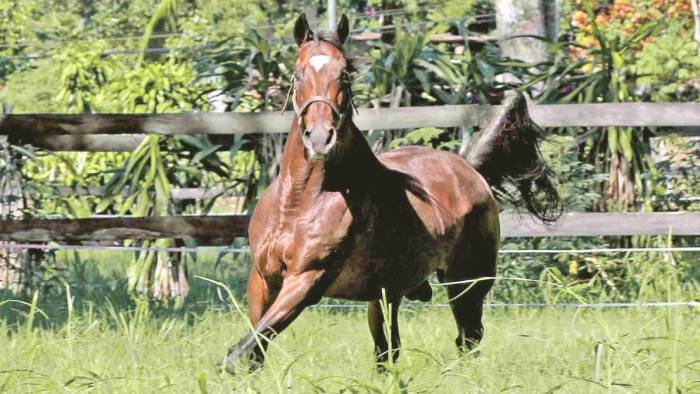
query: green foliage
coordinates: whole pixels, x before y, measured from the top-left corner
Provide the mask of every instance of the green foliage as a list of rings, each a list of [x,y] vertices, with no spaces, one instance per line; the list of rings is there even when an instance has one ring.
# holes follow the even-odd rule
[[[433,20],[440,21],[450,18],[470,16],[478,0],[447,0],[440,2],[436,2],[434,6],[438,6],[436,12],[430,14]]]
[[[68,113],[88,113],[95,112],[100,103],[97,95],[100,91],[109,81],[110,64],[102,59],[101,53],[106,44],[97,45],[93,46],[89,47],[82,45],[64,50],[58,58],[62,73],[62,87],[57,99]]]
[[[545,81],[541,94],[537,98],[539,102],[580,103],[620,102],[633,101],[635,98],[630,90],[630,82],[633,78],[629,64],[633,58],[634,50],[645,40],[657,34],[664,28],[659,22],[647,23],[627,37],[599,28],[595,21],[595,14],[589,3],[585,3],[587,17],[591,27],[595,45],[584,48],[582,58],[571,58],[561,49],[561,45],[571,45],[571,43],[551,45],[552,50],[559,52],[552,61],[539,65],[543,70],[543,74],[534,79],[530,83]],[[646,174],[654,171],[648,141],[644,134],[631,128],[615,127],[606,127],[597,133],[589,133],[580,145],[580,151],[585,162],[592,164],[597,172],[609,172],[608,183],[600,186],[603,191],[603,196],[597,208],[602,210],[613,209],[620,210],[639,209],[648,196],[649,186],[646,180]]]
[[[389,144],[389,149],[394,149],[400,146],[407,145],[418,145],[431,146],[436,149],[453,150],[459,147],[459,142],[451,140],[452,141],[441,141],[443,136],[444,138],[445,130],[434,128],[420,128],[411,131],[404,136],[395,139]]]
[[[48,61],[42,61],[36,63],[34,67],[12,73],[6,82],[4,90],[0,91],[0,102],[5,103],[11,103],[13,109],[13,113],[19,114],[26,113],[59,113],[66,108],[64,105],[56,100],[56,93],[60,91],[62,84],[60,66],[54,62]]]
[[[244,35],[241,42],[236,42],[231,45],[225,44],[213,51],[213,62],[209,65],[214,67],[213,74],[222,78],[221,88],[228,95],[233,98],[230,105],[232,110],[246,112],[273,111],[280,108],[285,98],[296,57],[296,46],[282,42],[278,43],[272,42],[258,32],[253,30]]]
[[[419,86],[421,75],[421,71],[418,62],[427,60],[429,54],[424,50],[429,40],[431,33],[398,32],[395,45],[388,45],[377,42],[370,51],[371,63],[369,69],[363,77],[361,83],[357,85],[357,91],[355,95],[360,103],[364,101],[373,102],[375,106],[380,106],[381,101],[388,103],[392,106],[409,105],[413,102],[412,95],[418,91],[412,87]]]
[[[128,157],[127,153],[109,153],[105,152],[89,154],[85,153],[48,153],[35,151],[22,170],[28,186],[31,190],[32,204],[34,215],[42,217],[49,217],[88,218],[96,212],[96,207],[103,202],[102,196],[92,195],[65,195],[59,192],[59,188],[68,186],[79,187],[101,187],[112,177],[111,169],[118,168],[123,165]]]
[[[208,144],[207,138],[191,136],[170,140],[153,135],[147,137],[106,185],[106,192],[109,197],[102,200],[95,210],[100,213],[115,205],[118,215],[130,214],[136,216],[161,216],[183,213],[192,203],[188,202],[180,206],[173,204],[170,197],[172,186],[194,187],[206,184],[207,175],[213,173],[228,174],[228,166],[212,153],[217,147]],[[100,102],[111,103],[116,106],[101,108],[107,111],[134,113],[161,113],[189,111],[203,107],[207,103],[201,98],[207,90],[206,85],[196,84],[192,67],[187,64],[171,61],[164,63],[148,63],[127,73],[104,89]],[[184,263],[180,264],[179,256],[164,252],[146,251],[138,254],[130,266],[128,273],[129,290],[165,301],[173,298],[178,306],[187,294]],[[143,246],[162,248],[174,246],[171,240],[159,240],[152,242],[142,242]],[[103,98],[117,97],[111,100]]]
[[[160,0],[160,1],[146,27],[144,34],[143,34],[141,47],[146,48],[151,37],[155,29],[159,26],[164,26],[166,30],[174,31],[177,27],[176,18],[182,6],[182,0]]]
[[[19,46],[21,42],[30,38],[34,38],[33,32],[28,28],[27,24],[32,18],[32,14],[35,7],[32,2],[22,1],[1,0],[0,3],[0,19],[2,22],[0,25],[0,81],[4,80],[18,68],[22,68],[26,61],[25,59],[20,59],[14,58],[21,52]]]
[[[656,160],[656,172],[650,174],[650,183],[652,187],[652,197],[649,202],[654,211],[700,211],[700,177],[698,173],[700,166],[700,142],[697,138],[691,139],[675,136],[656,141],[657,148],[655,153],[659,156]]]
[[[196,83],[197,77],[191,64],[186,62],[177,62],[172,60],[162,63],[148,63],[139,68],[128,70],[118,78],[114,78],[100,93],[99,101],[103,105],[97,109],[101,112],[134,113],[172,113],[185,112],[205,108],[207,104],[204,95],[209,89],[207,85]]]
[[[529,72],[526,64],[504,58],[496,47],[488,46],[473,55],[466,47],[462,52],[452,53],[443,45],[434,45],[430,43],[430,38],[438,29],[425,32],[408,29],[397,32],[394,43],[390,45],[378,41],[371,44],[369,65],[359,75],[353,87],[356,100],[359,106],[370,105],[374,107],[479,103],[486,104],[497,102],[503,91],[514,87],[510,84],[498,82],[496,76],[505,73],[523,76]],[[383,147],[391,147],[407,143],[409,137],[395,131],[375,131],[369,135],[370,143]],[[441,147],[458,148],[460,144],[455,141],[455,130],[449,130],[439,139],[446,144]]]
[[[235,40],[249,31],[254,30],[261,34],[275,34],[283,26],[263,28],[258,27],[270,24],[269,11],[277,7],[272,0],[240,0],[233,2],[226,0],[201,0],[195,2],[188,10],[178,17],[178,24],[183,34],[171,37],[167,41],[168,45],[174,47],[181,47],[195,45],[200,45],[205,42],[219,42],[223,40]]]
[[[359,103],[370,102],[375,106],[386,103],[395,106],[399,104],[403,106],[429,104],[461,104],[477,102],[487,104],[497,100],[501,91],[513,88],[511,84],[498,82],[496,76],[507,72],[521,77],[528,74],[529,65],[503,57],[497,48],[488,46],[473,55],[467,48],[462,52],[454,53],[447,51],[447,46],[430,44],[430,38],[436,30],[423,33],[410,30],[398,32],[393,45],[374,42],[369,53],[370,61],[368,71],[363,73],[354,87]]]
[[[597,201],[601,198],[601,194],[596,190],[596,186],[607,179],[607,174],[597,172],[592,164],[578,162],[578,147],[574,138],[570,136],[551,135],[542,145],[542,152],[545,160],[556,174],[555,178],[558,184],[558,189],[562,198],[562,204],[569,212],[584,212],[593,209]]]
[[[82,17],[83,27],[80,32],[84,39],[116,38],[109,43],[115,47],[120,47],[124,45],[136,45],[155,10],[154,1],[111,0],[80,1],[80,13]]]
[[[649,98],[654,101],[691,101],[698,98],[700,89],[697,82],[700,78],[700,58],[697,43],[693,40],[692,32],[678,23],[672,23],[663,33],[655,37],[655,39],[634,55],[636,59],[633,68],[637,79],[636,83],[643,86],[648,85]]]

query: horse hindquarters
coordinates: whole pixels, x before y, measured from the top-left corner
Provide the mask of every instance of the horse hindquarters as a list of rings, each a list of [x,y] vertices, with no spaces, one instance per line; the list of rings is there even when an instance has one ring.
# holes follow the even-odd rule
[[[457,325],[458,331],[456,343],[460,351],[468,350],[477,345],[483,336],[482,316],[484,299],[493,285],[493,279],[483,279],[494,277],[496,272],[496,262],[500,235],[499,230],[498,213],[494,202],[490,201],[485,207],[472,211],[465,219],[463,233],[456,245],[448,261],[446,270],[437,273],[441,282],[466,282],[447,286],[451,309]]]

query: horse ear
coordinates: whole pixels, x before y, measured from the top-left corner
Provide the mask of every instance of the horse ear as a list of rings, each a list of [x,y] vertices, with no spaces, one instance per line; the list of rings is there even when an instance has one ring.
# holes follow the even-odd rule
[[[336,34],[340,44],[342,45],[347,39],[349,34],[349,21],[346,15],[344,14],[343,14],[340,21],[337,26],[337,29]]]
[[[305,42],[313,38],[313,33],[310,28],[307,20],[305,14],[302,13],[297,19],[295,23],[294,30],[294,37],[296,42],[299,47]]]

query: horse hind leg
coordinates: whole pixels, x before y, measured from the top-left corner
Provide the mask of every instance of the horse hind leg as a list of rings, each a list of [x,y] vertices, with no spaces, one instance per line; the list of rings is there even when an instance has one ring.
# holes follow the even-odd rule
[[[466,220],[464,233],[448,263],[447,269],[438,275],[441,282],[466,282],[447,286],[450,306],[458,328],[458,334],[455,342],[460,351],[468,351],[474,348],[482,339],[484,332],[482,321],[484,299],[493,285],[493,279],[487,279],[495,276],[499,237],[498,229],[493,230],[488,227],[489,221],[479,218],[479,220]]]
[[[368,310],[368,321],[370,330],[374,343],[374,353],[378,371],[384,370],[384,364],[391,358],[392,362],[396,362],[399,356],[400,340],[398,322],[398,312],[401,300],[401,297],[392,297],[387,300],[389,304],[388,312],[391,316],[390,330],[385,330],[385,326],[386,318],[385,313],[382,309],[381,300],[376,300],[369,303]],[[390,334],[390,340],[388,339],[386,334]],[[391,348],[388,344],[391,343]]]
[[[468,296],[462,296],[457,300],[450,301],[451,308],[458,328],[458,335],[455,341],[458,349],[462,352],[469,351],[479,344],[483,336],[484,331],[482,322],[483,304],[483,298]],[[458,291],[447,291],[451,298],[456,296],[454,293],[460,294]]]

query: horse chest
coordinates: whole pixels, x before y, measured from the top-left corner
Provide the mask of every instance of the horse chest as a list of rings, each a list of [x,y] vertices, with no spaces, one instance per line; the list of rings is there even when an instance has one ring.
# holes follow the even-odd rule
[[[350,216],[343,214],[344,210],[336,209],[329,214],[320,215],[316,214],[301,214],[276,227],[267,234],[265,244],[256,260],[260,270],[270,276],[283,276],[287,272],[302,272],[312,268],[323,268],[329,270],[335,269],[339,263],[338,252],[345,249],[342,244],[347,240],[348,229],[352,220]]]

